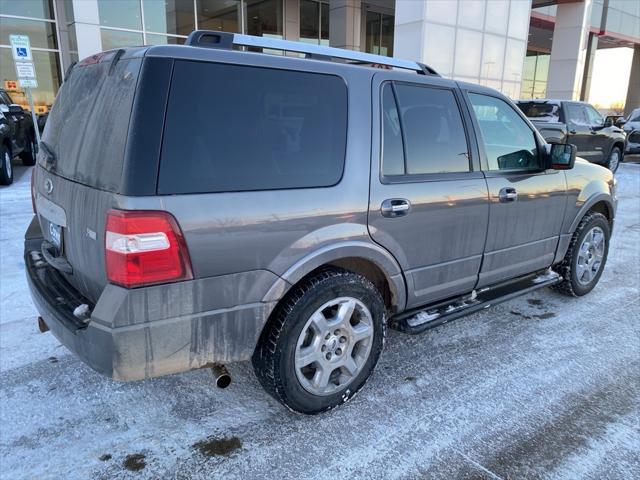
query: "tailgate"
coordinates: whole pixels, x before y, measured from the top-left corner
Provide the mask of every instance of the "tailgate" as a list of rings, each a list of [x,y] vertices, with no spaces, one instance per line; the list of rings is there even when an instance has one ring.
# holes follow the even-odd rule
[[[59,176],[53,175],[38,166],[38,170],[35,174],[36,206],[38,218],[44,238],[43,252],[49,263],[56,267],[69,283],[95,304],[107,283],[104,258],[104,235],[106,212],[112,207],[114,194],[79,184]]]

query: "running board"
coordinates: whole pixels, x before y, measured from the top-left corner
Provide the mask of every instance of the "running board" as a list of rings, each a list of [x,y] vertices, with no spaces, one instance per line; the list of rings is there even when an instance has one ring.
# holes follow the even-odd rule
[[[550,269],[541,273],[518,278],[494,286],[472,291],[471,295],[467,295],[436,304],[404,312],[391,318],[390,327],[408,334],[419,334],[429,329],[466,315],[476,312],[544,287],[550,286],[560,282],[562,278],[559,274]]]

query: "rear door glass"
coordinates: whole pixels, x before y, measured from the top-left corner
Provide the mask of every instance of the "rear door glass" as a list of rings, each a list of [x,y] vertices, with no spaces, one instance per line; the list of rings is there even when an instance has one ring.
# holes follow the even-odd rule
[[[406,161],[404,175],[466,172],[470,171],[467,141],[461,115],[453,91],[449,89],[428,87],[428,86],[397,83],[395,89],[397,104],[403,136]],[[388,104],[393,99],[387,96],[382,100],[387,103],[382,109],[386,112],[393,112],[393,105]],[[385,168],[389,163],[383,162],[383,175],[393,174]],[[390,133],[387,128],[384,134]]]
[[[341,179],[345,156],[347,125],[347,88],[343,79],[332,75],[223,64],[177,61],[175,66],[165,124],[158,189],[159,194],[222,192],[334,186]]]

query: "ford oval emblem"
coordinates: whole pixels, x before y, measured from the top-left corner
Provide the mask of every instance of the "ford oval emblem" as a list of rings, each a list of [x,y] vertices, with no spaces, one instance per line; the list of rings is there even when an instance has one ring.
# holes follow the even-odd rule
[[[52,179],[47,178],[44,183],[44,188],[47,194],[51,194],[53,190],[53,184],[51,180]]]

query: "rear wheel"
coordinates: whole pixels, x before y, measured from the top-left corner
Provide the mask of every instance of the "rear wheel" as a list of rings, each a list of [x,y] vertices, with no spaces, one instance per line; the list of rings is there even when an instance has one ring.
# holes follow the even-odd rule
[[[571,296],[581,296],[587,294],[597,285],[607,260],[610,232],[609,222],[604,215],[594,212],[589,212],[582,219],[573,236],[568,250],[562,263],[555,268],[563,278],[562,282],[556,284],[553,288],[561,293]]]
[[[10,185],[13,181],[13,171],[11,162],[12,160],[10,152],[8,148],[3,144],[0,147],[0,184],[5,185]]]
[[[611,152],[608,160],[607,167],[611,171],[615,173],[617,170],[622,158],[622,153],[620,147],[614,147]]]
[[[256,375],[267,392],[290,409],[304,414],[316,414],[330,409],[349,400],[365,383],[376,365],[383,346],[385,334],[385,308],[381,295],[372,283],[362,276],[344,270],[334,269],[323,271],[305,280],[290,292],[267,325],[253,356],[253,364]]]
[[[36,151],[37,149],[35,137],[33,135],[29,135],[26,146],[24,151],[19,155],[22,161],[23,165],[27,166],[31,166],[35,165],[36,159]]]

